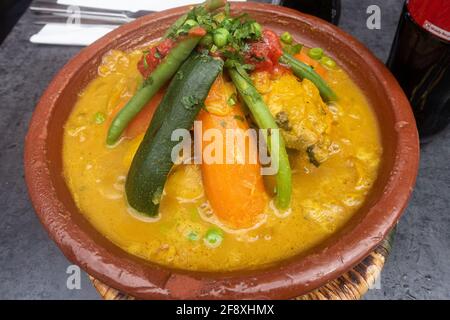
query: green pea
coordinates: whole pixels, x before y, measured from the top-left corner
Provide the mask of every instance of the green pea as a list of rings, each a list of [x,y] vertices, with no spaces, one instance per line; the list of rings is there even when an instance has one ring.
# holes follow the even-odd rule
[[[322,48],[313,48],[308,51],[308,56],[313,59],[316,60],[320,60],[322,57],[324,52]]]
[[[292,35],[288,32],[284,32],[281,36],[280,38],[283,43],[291,45],[293,41],[293,39]]]
[[[212,35],[208,33],[201,39],[200,44],[200,45],[204,47],[209,48],[213,45],[213,37]]]
[[[213,17],[214,21],[215,21],[219,23],[222,23],[226,17],[225,13],[223,12],[217,14]]]
[[[221,23],[221,27],[226,28],[224,29],[229,29],[231,28],[233,24],[233,20],[228,18],[224,19]]]
[[[283,52],[284,51],[292,55],[296,55],[296,54],[300,53],[303,46],[302,44],[294,44],[290,45],[286,44],[283,48]]]
[[[215,45],[219,48],[221,48],[227,45],[228,43],[228,38],[230,34],[228,30],[224,28],[219,28],[214,32],[214,36],[213,37]]]
[[[227,102],[229,106],[234,106],[236,103],[235,99],[232,97],[230,97]]]
[[[103,124],[106,119],[106,118],[105,114],[101,112],[97,112],[94,116],[95,122],[97,124]]]
[[[187,238],[191,241],[195,241],[199,240],[199,236],[197,232],[193,231],[191,231],[187,236]]]
[[[336,68],[337,65],[335,61],[329,57],[327,56],[323,56],[321,60],[321,64],[327,67],[332,69]]]
[[[206,234],[204,240],[205,244],[209,247],[214,248],[219,247],[223,240],[223,231],[219,229],[215,228],[211,228],[213,229],[209,229]]]
[[[185,21],[184,25],[189,27],[189,29],[193,27],[198,26],[198,22],[192,19],[189,19]]]
[[[210,49],[211,54],[212,53],[215,53],[218,49],[218,47],[217,46],[213,44]]]
[[[254,34],[258,36],[258,37],[261,36],[262,32],[262,28],[260,24],[256,22],[253,22],[251,26],[252,30],[254,33]]]

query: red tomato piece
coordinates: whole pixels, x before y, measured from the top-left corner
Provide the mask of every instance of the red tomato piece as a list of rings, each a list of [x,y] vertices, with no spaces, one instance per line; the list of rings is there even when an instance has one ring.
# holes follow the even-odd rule
[[[206,35],[206,30],[201,27],[197,26],[198,27],[194,27],[189,30],[188,35],[191,36],[198,37],[202,37]]]
[[[157,45],[151,48],[147,51],[145,51],[137,66],[140,72],[144,78],[147,78],[168,54],[173,47],[175,43],[172,39],[166,39]]]
[[[263,39],[264,43],[266,43],[269,48],[269,57],[272,61],[274,64],[278,63],[279,58],[282,56],[283,52],[278,36],[272,31],[267,29],[266,28],[263,32]]]
[[[174,41],[171,39],[164,39],[157,47],[158,51],[162,57],[168,56],[167,55],[173,47],[174,45]]]
[[[271,30],[265,29],[262,36],[262,40],[254,43],[250,44],[250,49],[245,58],[246,63],[254,65],[256,71],[267,71],[272,72],[279,65],[278,61],[283,53],[281,45],[277,35]]]

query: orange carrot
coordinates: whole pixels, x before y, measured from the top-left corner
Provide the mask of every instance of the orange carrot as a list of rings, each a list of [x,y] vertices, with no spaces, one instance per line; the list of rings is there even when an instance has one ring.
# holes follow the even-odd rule
[[[155,94],[155,95],[139,113],[129,124],[126,129],[124,134],[128,138],[132,139],[141,134],[145,133],[150,123],[154,113],[155,112],[163,97],[165,92],[165,88],[163,88]]]
[[[302,49],[302,51],[294,56],[297,59],[312,67],[323,79],[325,79],[327,75],[327,70],[322,66],[318,60],[315,60],[308,56],[307,51],[308,50]]]
[[[268,204],[268,197],[265,190],[263,179],[260,172],[261,166],[258,161],[252,163],[252,159],[257,159],[257,155],[250,156],[251,151],[257,153],[256,141],[245,136],[245,154],[243,163],[238,163],[235,156],[239,157],[239,152],[235,152],[234,164],[221,163],[205,164],[205,155],[202,151],[203,161],[201,166],[203,183],[206,195],[213,210],[220,221],[227,226],[236,229],[248,228],[254,225]],[[197,118],[202,122],[203,134],[209,129],[219,130],[225,140],[227,128],[245,133],[249,127],[240,105],[236,102],[226,115],[218,115],[202,110]],[[215,85],[210,93],[211,97],[218,97],[218,91],[225,86]],[[223,160],[226,161],[227,143],[223,140]],[[203,141],[203,152],[213,141]],[[217,99],[206,99],[206,109],[209,101]],[[250,149],[250,143],[255,144]]]
[[[123,138],[132,139],[138,136],[146,131],[150,123],[154,113],[156,109],[161,101],[163,97],[165,92],[165,87],[157,93],[128,125],[126,129],[123,134]],[[112,112],[108,120],[109,123],[113,120],[118,111],[119,112],[128,101],[124,101],[119,103],[116,107]]]

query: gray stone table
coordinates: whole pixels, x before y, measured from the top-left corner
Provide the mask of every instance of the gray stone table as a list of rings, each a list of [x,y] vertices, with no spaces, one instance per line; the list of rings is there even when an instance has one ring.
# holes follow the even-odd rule
[[[98,299],[98,295],[84,274],[80,289],[69,290],[66,285],[68,262],[47,235],[35,215],[27,194],[23,173],[23,142],[32,112],[40,96],[54,75],[81,48],[75,47],[64,47],[30,44],[29,37],[39,29],[33,24],[31,15],[26,12],[0,48],[0,250],[0,299]],[[450,214],[449,210],[450,178],[450,127],[421,149],[422,153],[420,172],[412,200],[399,224],[393,251],[384,270],[379,286],[367,294],[366,299],[439,299],[450,298]],[[400,0],[343,0],[340,27],[362,41],[383,61],[387,58],[402,4]],[[381,30],[369,30],[366,26],[366,8],[374,3],[381,7]]]

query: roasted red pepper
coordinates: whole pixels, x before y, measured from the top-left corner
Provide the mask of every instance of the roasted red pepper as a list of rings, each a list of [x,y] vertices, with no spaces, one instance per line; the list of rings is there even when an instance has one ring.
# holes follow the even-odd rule
[[[138,63],[138,69],[145,79],[153,72],[153,71],[157,66],[170,51],[175,44],[174,40],[168,39],[162,40],[162,42],[146,51],[144,53],[141,59]]]
[[[145,79],[153,72],[153,71],[169,53],[171,49],[175,46],[176,42],[169,38],[165,39],[157,45],[144,52],[144,53],[141,59],[138,63],[138,69]],[[187,37],[191,36],[194,37],[200,37],[205,36],[206,32],[203,28],[199,27],[193,27],[188,33]],[[181,39],[183,38],[179,38],[178,41]]]
[[[278,61],[283,53],[282,49],[281,44],[277,35],[271,30],[265,29],[263,32],[262,40],[250,44],[250,49],[245,56],[246,63],[251,64],[255,66],[255,70],[260,71],[268,71],[272,72],[274,68],[278,66]]]

